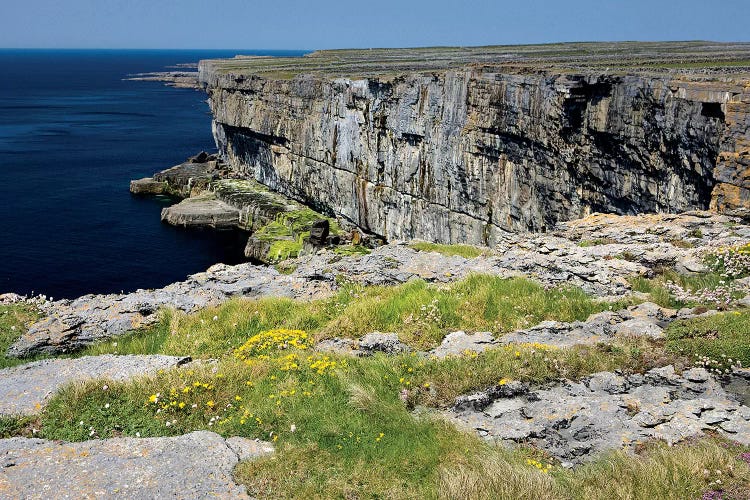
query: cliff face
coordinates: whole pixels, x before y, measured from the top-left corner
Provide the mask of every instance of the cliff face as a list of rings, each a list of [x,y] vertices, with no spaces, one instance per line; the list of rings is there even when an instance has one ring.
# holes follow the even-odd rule
[[[290,80],[219,72],[210,61],[201,63],[200,72],[214,117],[214,134],[221,153],[234,169],[278,191],[344,217],[367,230],[390,239],[421,238],[441,242],[495,243],[504,230],[545,230],[558,221],[574,219],[595,211],[628,214],[647,212],[675,212],[712,206],[722,211],[742,213],[750,204],[750,94],[739,80],[660,76],[615,76],[585,72],[578,74],[512,74],[475,67],[406,76],[349,79],[302,75]]]

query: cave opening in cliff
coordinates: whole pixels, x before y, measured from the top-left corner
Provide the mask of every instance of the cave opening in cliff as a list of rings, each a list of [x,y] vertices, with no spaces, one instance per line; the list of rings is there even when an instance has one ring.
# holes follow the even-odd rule
[[[702,104],[701,115],[705,117],[712,118],[717,118],[723,121],[725,119],[725,115],[722,109],[721,103],[715,102],[703,102]]]

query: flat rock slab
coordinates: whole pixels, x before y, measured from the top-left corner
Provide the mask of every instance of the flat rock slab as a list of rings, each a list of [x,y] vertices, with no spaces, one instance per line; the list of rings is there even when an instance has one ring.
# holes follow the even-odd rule
[[[736,396],[724,390],[717,380],[702,368],[694,368],[677,375],[672,365],[642,374],[624,376],[609,372],[596,373],[578,382],[566,380],[548,387],[533,390],[517,382],[500,385],[483,392],[460,397],[450,413],[459,424],[470,427],[487,440],[514,443],[525,443],[544,450],[564,462],[571,464],[583,462],[600,452],[634,446],[651,439],[661,439],[671,444],[712,430],[743,444],[750,444],[750,408],[741,404]]]
[[[156,355],[102,355],[100,356],[88,356],[75,359],[52,359],[39,361],[0,370],[0,414],[15,415],[32,415],[40,412],[49,398],[67,383],[101,378],[120,381],[174,367],[189,362],[190,358]]]
[[[239,461],[273,453],[273,447],[267,443],[238,438],[224,439],[217,434],[205,431],[198,431],[183,436],[155,438],[119,438],[72,443],[62,443],[38,439],[16,438],[0,440],[0,497],[34,499],[61,498],[121,498],[148,499],[248,498],[245,488],[235,483],[232,477],[232,470]]]
[[[163,209],[161,213],[161,220],[175,226],[190,227],[233,228],[239,224],[239,210],[216,198],[213,194],[209,194],[187,199],[177,204]]]
[[[459,356],[468,352],[474,352],[479,353],[489,348],[496,347],[497,342],[491,332],[477,332],[472,334],[468,334],[462,331],[457,331],[448,334],[443,340],[440,346],[439,346],[429,353],[438,358],[444,358],[450,356]]]

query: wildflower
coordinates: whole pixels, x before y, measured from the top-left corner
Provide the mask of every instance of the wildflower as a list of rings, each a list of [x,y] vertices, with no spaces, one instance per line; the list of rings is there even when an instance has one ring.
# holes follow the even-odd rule
[[[236,395],[235,398],[236,401],[242,401],[242,397],[238,395]]]
[[[179,408],[182,409],[186,406],[186,403],[184,402],[180,402],[178,405]]]
[[[215,406],[215,402],[213,400],[209,400],[206,404],[209,408],[213,408]]]
[[[159,399],[159,394],[158,393],[156,394],[152,394],[149,398],[149,403],[157,403]]]
[[[296,433],[296,425],[294,424],[293,423],[290,427],[290,432],[294,433],[295,431]]]

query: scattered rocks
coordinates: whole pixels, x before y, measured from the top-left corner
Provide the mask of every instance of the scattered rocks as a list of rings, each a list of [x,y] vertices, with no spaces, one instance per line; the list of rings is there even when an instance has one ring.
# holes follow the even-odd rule
[[[39,439],[15,438],[0,440],[0,496],[7,498],[56,498],[63,492],[71,498],[117,497],[136,498],[248,498],[245,488],[234,481],[232,471],[239,460],[257,458],[274,452],[271,444],[234,437],[226,440],[217,434],[205,431],[198,431],[183,436],[152,438],[119,438],[71,443],[47,441]]]
[[[750,408],[741,404],[703,369],[695,368],[678,375],[671,365],[642,374],[626,376],[608,372],[597,373],[579,382],[566,381],[533,390],[517,382],[496,387],[484,392],[458,398],[450,415],[462,425],[470,427],[486,439],[504,442],[523,442],[545,450],[565,463],[576,464],[586,460],[597,452],[633,446],[652,438],[664,440],[671,444],[711,429],[743,444],[750,444]]]
[[[5,293],[0,295],[0,304],[12,304],[22,302],[25,300],[25,297],[15,293]]]
[[[677,319],[687,319],[698,316],[689,309],[678,311],[662,308],[650,301],[618,311],[607,311],[591,315],[587,320],[568,323],[545,321],[529,329],[514,331],[497,339],[500,344],[519,343],[537,343],[557,347],[568,347],[581,344],[586,345],[612,341],[616,337],[645,337],[656,340],[665,338],[664,328],[671,322]]]
[[[388,354],[394,354],[406,352],[411,350],[408,346],[400,342],[397,334],[393,333],[385,333],[376,332],[367,334],[360,339],[358,345],[360,350],[367,354],[378,352],[382,352]]]
[[[315,348],[319,351],[356,356],[369,356],[378,352],[393,355],[412,351],[410,347],[400,342],[397,334],[393,333],[387,333],[373,332],[365,335],[359,340],[340,338],[327,339],[318,343]]]
[[[157,372],[159,370],[172,368],[190,362],[190,358],[159,355],[102,355],[100,356],[89,356],[73,359],[47,359],[0,370],[0,415],[32,415],[40,412],[46,404],[47,400],[62,387],[70,383],[96,379],[103,379],[121,381]]]

